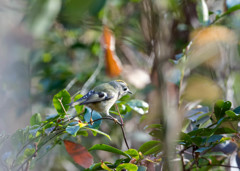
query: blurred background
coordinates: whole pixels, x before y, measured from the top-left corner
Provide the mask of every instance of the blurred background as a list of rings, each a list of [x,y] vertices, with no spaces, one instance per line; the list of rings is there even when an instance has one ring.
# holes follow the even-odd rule
[[[149,105],[148,113],[129,112],[124,117],[127,137],[131,146],[136,149],[144,142],[153,139],[143,128],[148,124],[159,123],[167,125],[163,140],[170,154],[171,144],[176,137],[176,130],[181,130],[183,118],[187,110],[199,104],[211,106],[218,99],[230,100],[235,107],[240,104],[239,44],[240,18],[240,12],[235,10],[224,17],[220,15],[235,5],[240,4],[240,0],[157,0],[90,0],[86,1],[72,0],[0,0],[0,89],[1,95],[0,132],[9,136],[18,129],[28,125],[32,114],[39,113],[43,116],[56,113],[52,103],[52,98],[56,93],[65,88],[73,95],[80,90],[84,92],[101,83],[116,79],[121,79],[127,82],[134,93],[129,99],[140,99],[146,101]],[[43,170],[42,163],[45,163],[44,170],[77,170],[77,166],[69,161],[69,157],[62,146],[58,146],[38,163],[36,170]],[[111,145],[125,149],[120,130],[114,123],[101,124],[101,129],[110,134],[112,138]],[[91,140],[78,140],[88,148],[94,144],[107,141],[104,137],[87,137]],[[103,160],[114,161],[108,153],[98,152],[97,157]]]

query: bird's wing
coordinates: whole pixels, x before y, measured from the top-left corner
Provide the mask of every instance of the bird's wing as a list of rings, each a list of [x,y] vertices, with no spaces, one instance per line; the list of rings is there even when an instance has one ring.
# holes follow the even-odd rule
[[[95,92],[94,90],[94,93],[90,93],[89,95],[89,93],[84,96],[86,96],[84,101],[80,103],[81,105],[86,104],[98,102],[112,99],[113,97],[112,95],[105,92]],[[83,95],[82,99],[84,97]]]
[[[111,92],[107,92],[109,93],[98,91],[92,90],[90,91],[85,95],[76,101],[69,104],[70,106],[83,105],[87,104],[92,103],[108,100],[112,99],[114,97],[112,93]]]

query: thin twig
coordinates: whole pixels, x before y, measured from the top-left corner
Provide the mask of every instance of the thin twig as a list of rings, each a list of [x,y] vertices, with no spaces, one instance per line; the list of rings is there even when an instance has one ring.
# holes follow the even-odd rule
[[[121,126],[120,124],[122,132],[125,143],[128,149],[130,149],[126,138],[124,128],[123,129],[124,123],[119,110],[117,104],[115,104],[115,106],[119,114],[121,121]]]
[[[70,90],[73,85],[77,82],[77,78],[76,77],[72,79],[66,87],[65,89],[68,91]]]
[[[62,98],[57,100],[59,101],[60,105],[61,103],[62,108],[64,111],[64,112],[67,116],[68,117],[68,121],[70,121],[69,117],[62,103]]]

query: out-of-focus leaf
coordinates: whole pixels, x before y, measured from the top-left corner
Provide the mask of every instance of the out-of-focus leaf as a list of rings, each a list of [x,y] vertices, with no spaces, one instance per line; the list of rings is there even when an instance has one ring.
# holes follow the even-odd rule
[[[159,138],[162,136],[162,130],[154,129],[156,130],[153,130],[148,134],[154,137]]]
[[[235,121],[240,119],[240,115],[235,113],[234,111],[229,110],[225,112],[227,116],[228,116],[232,119],[235,120]]]
[[[201,22],[203,25],[207,25],[209,21],[209,14],[207,5],[205,1],[206,0],[200,0],[199,2],[198,0],[197,7],[197,13],[200,24]]]
[[[210,143],[220,142],[220,140],[221,140],[223,136],[221,135],[213,135],[207,139],[207,142]]]
[[[199,152],[199,153],[203,152],[212,148],[212,146],[207,146],[209,147],[202,147],[196,150],[195,152]]]
[[[125,151],[125,153],[130,155],[131,157],[136,159],[137,161],[139,158],[139,154],[137,150],[133,149],[127,149],[129,150]]]
[[[161,143],[157,144],[157,145],[152,147],[152,148],[142,154],[146,155],[155,154],[156,154],[162,150],[162,144]]]
[[[107,73],[110,77],[114,77],[119,76],[122,70],[122,65],[120,60],[115,53],[115,39],[111,30],[106,26],[105,25],[103,29],[102,44],[103,49],[104,47],[105,53],[105,60]]]
[[[46,116],[46,120],[53,120],[59,117],[59,114],[51,114]]]
[[[27,148],[26,150],[25,148],[24,155],[27,157],[29,157],[34,154],[35,150],[34,148]]]
[[[205,157],[218,156],[227,157],[227,155],[222,152],[209,152],[203,155],[201,155]]]
[[[199,136],[195,136],[191,137],[191,139],[192,143],[198,145],[196,146],[201,146],[203,142],[203,138]]]
[[[92,156],[85,147],[80,144],[77,144],[73,142],[66,140],[64,140],[65,147],[68,153],[73,159],[76,163],[85,168],[89,168],[93,163],[93,158]]]
[[[29,27],[32,32],[34,36],[39,37],[43,35],[53,24],[55,19],[57,16],[60,10],[62,2],[61,0],[43,0],[39,1],[34,1],[32,2],[32,6],[30,10],[30,13],[27,15],[26,20],[30,23]]]
[[[128,171],[137,171],[138,169],[138,167],[134,164],[129,163],[125,163],[123,164],[119,164],[121,165],[117,166],[116,171],[123,171],[121,170],[126,169]]]
[[[53,100],[53,104],[58,113],[62,116],[65,116],[65,112],[64,110],[65,109],[67,111],[69,109],[69,105],[68,105],[71,101],[71,97],[69,93],[65,90],[63,90],[61,91],[54,96]],[[60,101],[58,100],[61,100],[62,104],[61,106]],[[63,105],[63,106],[62,108],[62,105]],[[64,107],[64,109],[63,109],[63,108]]]
[[[240,106],[239,106],[232,111],[236,113],[236,114],[240,114]]]
[[[190,145],[192,142],[191,137],[187,134],[183,132],[181,132],[180,137],[179,143],[186,146]]]
[[[153,148],[159,145],[160,143],[160,141],[152,140],[150,141],[149,141],[141,145],[138,151],[142,152],[144,154],[151,150]]]
[[[36,125],[40,125],[42,120],[41,115],[38,113],[36,113],[33,115],[32,116],[30,119],[30,124],[31,126]]]
[[[91,128],[86,128],[90,130],[91,130],[94,136],[98,135],[96,134],[98,133],[105,136],[110,140],[111,140],[111,137],[107,134],[97,129]]]
[[[214,23],[220,19],[221,18],[231,13],[240,9],[240,4],[237,4],[237,5],[230,7],[226,12],[219,16],[218,15],[214,21]]]
[[[136,171],[147,171],[147,167],[143,166],[138,166],[138,170]]]
[[[140,114],[144,114],[148,112],[149,105],[147,105],[149,104],[141,100],[132,100],[128,102],[127,101],[127,105],[135,111],[139,113]]]
[[[160,124],[149,124],[151,125],[147,125],[143,128],[146,130],[147,129],[153,128],[162,129],[162,125]]]
[[[108,145],[104,144],[97,144],[95,145],[89,149],[89,151],[94,150],[101,150],[106,151],[117,154],[125,156],[129,158],[131,158],[131,156],[124,152],[118,149]]]
[[[92,111],[92,120],[94,120],[101,119],[102,117],[99,113],[93,110],[93,111],[89,108],[86,107],[85,110],[84,119],[86,122],[90,122],[91,114]],[[97,120],[99,121],[95,121],[93,124],[93,125],[89,124],[87,125],[91,128],[93,128],[98,129],[100,126],[102,122],[102,120]]]
[[[67,126],[66,131],[70,134],[74,136],[76,136],[79,129],[80,129],[79,125],[75,126]]]
[[[237,131],[230,128],[218,128],[215,130],[215,134],[230,134],[237,133]]]
[[[184,89],[183,98],[184,100],[191,101],[201,100],[203,102],[207,104],[211,103],[215,101],[221,97],[222,93],[222,92],[219,86],[212,80],[206,77],[197,75],[194,75],[189,78],[188,77],[186,88]],[[196,91],[197,90],[199,91]]]

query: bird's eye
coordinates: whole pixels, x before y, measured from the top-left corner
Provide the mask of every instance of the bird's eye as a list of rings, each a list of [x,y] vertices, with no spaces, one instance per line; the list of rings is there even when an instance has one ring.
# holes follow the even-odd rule
[[[123,88],[124,91],[127,91],[127,88]]]

